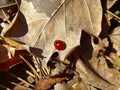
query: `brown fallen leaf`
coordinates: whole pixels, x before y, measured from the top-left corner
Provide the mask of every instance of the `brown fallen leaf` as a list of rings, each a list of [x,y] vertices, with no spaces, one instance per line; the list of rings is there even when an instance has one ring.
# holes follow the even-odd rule
[[[2,47],[6,48],[7,52],[6,52],[9,59],[14,57],[18,58],[19,56],[20,55],[24,55],[22,56],[27,55],[25,56],[29,55],[30,50],[29,52],[29,46],[25,45],[22,44],[18,42],[11,39],[5,37],[1,37],[0,43]],[[3,57],[2,54],[1,56]],[[23,52],[24,52],[24,53],[23,54]],[[5,58],[4,57],[4,59],[5,59]]]
[[[117,54],[120,55],[120,26],[116,27],[113,31],[112,34],[109,35],[109,36],[111,40],[114,45],[114,47],[117,51]]]
[[[100,78],[100,77],[96,75],[91,71],[90,72],[90,68],[89,70],[84,63],[83,64],[82,60],[78,59],[80,60],[77,60],[76,65],[76,70],[80,75],[80,76],[83,80],[84,82],[91,85],[96,87],[100,89],[107,90],[117,90],[117,88],[113,85]]]
[[[101,30],[101,26],[100,23],[101,25],[102,15],[102,9],[101,4],[99,0],[91,0],[93,1],[85,0],[67,0],[65,1],[66,9],[65,15],[66,17],[66,28],[68,32],[66,33],[68,34],[72,34],[76,32],[78,32],[78,35],[80,31],[79,30],[81,29],[85,31],[90,34],[95,35],[93,36],[98,36],[100,34]],[[96,7],[98,8],[95,8]]]
[[[56,83],[58,84],[54,85],[54,90],[73,90],[73,88],[64,83]]]
[[[23,62],[23,60],[22,59],[18,59],[14,58],[12,59],[8,59],[1,61],[0,62],[0,72],[5,71],[18,64]]]
[[[66,49],[62,51],[59,51],[60,56],[60,60],[64,60],[66,54],[73,48],[78,45],[80,45],[80,41],[81,35],[82,30],[86,31],[86,32],[95,36],[97,36],[99,35],[101,31],[101,27],[102,11],[101,5],[99,1],[94,1],[90,2],[86,0],[82,1],[78,0],[66,0],[61,3],[61,4],[56,10],[56,11],[50,19],[42,29],[40,34],[34,46],[35,47],[43,49],[43,51],[42,55],[48,58],[43,58],[47,60],[44,60],[46,63],[52,54],[55,48],[54,45],[54,41],[57,40],[63,40],[66,44]],[[97,7],[95,11],[93,10],[96,5],[97,5]],[[96,4],[91,4],[94,2]],[[73,42],[74,40],[74,44]]]
[[[101,89],[106,89],[107,90],[108,89],[109,90],[110,89],[110,90],[114,90],[114,89],[117,90],[117,88],[113,85],[107,82],[104,79],[102,79],[102,77],[98,75],[98,72],[95,72],[96,69],[92,65],[97,65],[94,63],[94,64],[88,62],[88,61],[91,61],[89,60],[90,59],[90,55],[92,55],[92,54],[90,54],[90,47],[85,46],[86,48],[83,47],[81,47],[80,46],[72,50],[72,52],[70,52],[70,54],[68,54],[68,56],[65,58],[68,59],[69,62],[69,61],[71,66],[74,66],[74,63],[76,65],[76,70],[79,74],[81,78],[84,82],[90,85],[92,85],[93,87],[96,87]],[[96,47],[96,53],[94,51],[95,55],[92,56],[95,58],[93,60],[96,61],[96,63],[100,61],[97,61],[97,59],[95,59],[96,57],[95,57],[96,56],[100,48],[98,48]],[[88,45],[89,46],[90,45],[90,42],[88,42],[86,41],[86,42],[84,42],[84,44],[82,43],[82,45]],[[84,41],[85,41],[85,37],[84,37]],[[89,45],[85,43],[89,43]],[[80,59],[80,56],[82,59]],[[88,39],[87,40],[89,41]],[[88,48],[86,49],[86,48]],[[97,49],[99,49],[97,50]],[[86,51],[87,50],[87,51]],[[97,66],[96,66],[97,67]],[[73,68],[74,68],[74,67]],[[103,70],[103,69],[102,70]]]
[[[57,83],[59,83],[68,78],[67,77],[67,76],[63,74],[59,74],[61,75],[58,75],[46,78],[41,79],[37,82],[36,82],[35,86],[35,90],[45,90],[50,89],[51,86]]]
[[[72,90],[94,90],[95,89],[94,87],[84,82],[83,82],[83,80],[81,79],[78,73],[77,74],[75,73],[74,77],[70,80],[67,83],[67,85],[72,88]],[[93,87],[93,88],[92,87]],[[93,88],[94,88],[94,89]]]
[[[114,5],[117,0],[107,0],[107,9],[109,9]]]
[[[17,50],[25,50],[29,51],[29,46],[26,45],[16,41],[12,39],[6,38],[8,37],[3,37],[1,41],[2,43],[0,44],[7,45],[13,47]]]
[[[119,74],[117,70],[113,70],[109,68],[108,68],[106,60],[103,58],[101,58],[101,61],[99,59],[100,56],[104,56],[105,48],[108,47],[109,47],[109,43],[107,42],[110,42],[106,39],[101,40],[99,39],[95,39],[90,36],[89,36],[85,34],[85,35],[82,36],[81,41],[81,48],[79,49],[80,55],[81,56],[83,60],[85,65],[88,65],[83,67],[80,64],[79,67],[80,69],[80,65],[81,67],[81,69],[86,70],[87,67],[93,72],[99,76],[100,76],[99,78],[101,79],[102,78],[110,83],[107,84],[111,83],[113,86],[114,87],[119,87],[119,79],[116,78],[120,76],[119,75]],[[103,62],[103,61],[105,62],[100,65],[99,64],[100,62]],[[89,73],[86,73],[86,77],[87,75]],[[83,73],[83,77],[85,76]],[[111,88],[113,87],[111,87],[109,88],[112,90]],[[94,83],[94,80],[90,80],[93,81]],[[95,80],[98,81],[100,80]],[[91,53],[90,51],[91,49]],[[83,72],[82,70],[81,72]],[[116,76],[117,74],[118,76]],[[84,42],[85,41],[87,42]],[[89,74],[90,76],[90,73]]]
[[[41,13],[45,13],[48,17],[52,16],[52,15],[54,12],[62,2],[62,0],[31,0],[31,3],[33,3],[33,5],[35,8],[37,12]],[[27,1],[28,0],[26,0],[26,1]]]
[[[54,64],[54,61],[50,61],[52,55],[53,55],[54,51],[57,51],[60,57],[59,60],[69,59],[69,61],[66,65],[66,67],[68,63],[68,65],[66,72],[71,73],[68,69],[72,67],[73,73],[75,69],[79,74],[85,84],[90,85],[93,90],[95,89],[94,87],[107,90],[116,90],[119,85],[119,75],[117,69],[116,71],[112,71],[111,69],[107,67],[107,65],[106,61],[101,59],[100,55],[104,57],[105,48],[110,47],[106,44],[109,42],[108,40],[103,42],[103,40],[99,39],[99,34],[101,33],[102,8],[103,10],[105,9],[101,7],[101,1],[99,0],[82,0],[84,1],[78,0],[56,0],[52,1],[57,5],[50,4],[51,8],[49,11],[45,8],[49,8],[49,6],[47,7],[42,7],[42,3],[44,5],[43,6],[48,2],[53,2],[51,1],[43,0],[39,0],[37,4],[37,0],[22,0],[20,9],[22,13],[21,12],[22,19],[21,18],[17,19],[16,23],[11,25],[15,28],[7,29],[5,30],[7,31],[2,32],[2,36],[6,36],[11,37],[18,41],[22,42],[30,46],[35,46],[33,47],[38,48],[41,50],[40,54],[42,53],[40,60],[42,60],[42,63],[44,67],[49,62],[53,62],[51,63]],[[24,60],[32,70],[34,75],[38,77],[39,78],[38,83],[36,80],[36,83],[35,88],[39,90],[41,89],[43,90],[48,89],[52,86],[57,83],[61,84],[61,88],[66,87],[64,83],[64,85],[60,83],[62,81],[66,78],[64,77],[59,78],[57,77],[50,77],[40,78],[42,70],[36,70],[37,66],[36,66],[35,70],[33,66],[26,60]],[[29,51],[29,47],[27,48],[22,46],[21,44],[5,39],[4,47],[5,45],[7,49],[8,48],[7,46],[15,47],[16,51],[23,50],[24,53],[24,49]],[[63,51],[55,50],[54,43],[57,40],[63,40],[65,43],[67,47]],[[60,69],[56,70],[55,73],[62,71],[63,67],[59,64],[58,66],[54,65],[52,65],[55,67]],[[80,84],[76,83],[73,86],[74,88],[79,90],[80,86]],[[39,69],[43,66],[38,63],[38,67],[41,65]],[[98,55],[101,50],[104,51],[99,55]],[[64,57],[70,54],[70,60],[69,57]],[[109,76],[113,75],[114,80]],[[82,31],[82,30],[86,32],[86,36]],[[36,5],[38,5],[41,4],[40,8]],[[5,17],[5,21],[10,22],[6,19]],[[115,73],[118,79],[118,81],[115,76],[115,75]],[[17,52],[21,55],[23,53]],[[20,21],[18,20],[23,20],[25,22]],[[52,67],[50,63],[49,67]],[[98,38],[93,38],[95,37],[93,36],[98,37]],[[74,53],[74,48],[76,48],[75,51]],[[102,62],[99,61],[100,58]],[[46,68],[44,70],[47,72]],[[55,72],[53,70],[52,73],[54,73]],[[19,85],[17,84],[13,82],[14,84]],[[83,83],[81,86],[84,86]],[[103,29],[107,29],[108,31],[108,28]],[[21,34],[19,33],[24,32]],[[119,50],[116,51],[119,52]],[[59,62],[60,63],[64,61]],[[109,75],[106,74],[109,73]],[[103,22],[104,24],[104,19]],[[113,42],[115,45],[114,41]],[[49,73],[44,73],[47,74]]]
[[[111,53],[109,57],[105,57],[109,60],[110,60],[110,61],[113,65],[113,67],[119,71],[120,69],[120,56],[119,56],[115,53]]]
[[[17,87],[16,87],[12,90],[25,90],[27,89],[19,86]]]
[[[117,87],[120,87],[120,78],[119,80],[120,76],[120,72],[113,68],[109,68],[107,65],[107,63],[104,57],[99,57],[99,61],[100,60],[96,69],[95,68],[96,72],[98,72],[101,77],[106,80],[110,83]]]
[[[5,59],[9,57],[8,55],[8,51],[7,50],[4,46],[0,45],[0,61]]]
[[[49,18],[46,14],[41,12],[39,14],[34,7],[32,2],[28,2],[24,0],[22,0],[21,3],[20,8],[20,12],[16,22],[12,28],[8,30],[5,34],[6,37],[10,37],[14,39],[15,40],[22,42],[32,47],[34,46],[35,42],[38,37],[41,30],[41,29],[44,25],[49,19]]]

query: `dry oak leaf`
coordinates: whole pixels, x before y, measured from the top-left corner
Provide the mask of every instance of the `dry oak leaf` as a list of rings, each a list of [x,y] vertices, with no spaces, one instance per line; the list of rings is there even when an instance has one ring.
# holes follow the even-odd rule
[[[110,83],[117,87],[120,87],[120,72],[113,68],[109,68],[107,65],[106,61],[104,57],[99,57],[100,61],[98,64],[97,69],[96,67],[96,72],[98,72],[101,77],[106,80]]]
[[[117,0],[107,0],[107,9],[109,9],[114,5],[116,1],[119,1]]]
[[[43,49],[43,56],[47,57],[48,59],[51,56],[55,48],[54,49],[54,45],[53,45],[55,40],[63,40],[67,45],[66,49],[64,51],[60,51],[59,53],[60,55],[60,59],[63,60],[66,54],[67,53],[74,47],[80,44],[81,31],[84,30],[88,33],[94,35],[94,36],[98,36],[100,34],[101,30],[101,25],[102,13],[102,9],[100,0],[91,0],[93,1],[87,0],[66,0],[61,3],[61,4],[56,10],[56,11],[50,19],[42,29],[38,39],[37,40],[35,45],[34,46],[39,48],[42,49]]]
[[[47,78],[40,79],[37,83],[36,81],[35,90],[45,90],[50,89],[51,86],[57,83],[59,83],[64,80],[67,79],[66,75],[62,74],[64,75],[61,74],[59,75],[57,75]]]
[[[22,14],[22,17],[24,14],[24,18],[21,18],[17,21],[20,21],[16,24],[15,24],[14,28],[11,30],[8,31],[10,32],[7,32],[6,36],[9,37],[13,37],[15,40],[25,43],[30,46],[33,47],[36,41],[40,34],[41,30],[48,21],[49,20],[51,15],[55,10],[59,5],[61,0],[58,1],[58,0],[51,1],[51,0],[47,2],[47,3],[44,3],[47,1],[43,0],[44,1],[38,0],[40,1],[36,0],[32,0],[28,2],[28,0],[23,0],[21,1],[20,10]],[[46,6],[46,5],[48,3],[51,6]],[[53,10],[46,10],[46,8],[48,9],[48,8]],[[41,8],[39,10],[39,12],[37,8]],[[48,12],[50,15],[47,15]],[[52,5],[55,4],[57,5]],[[19,36],[18,34],[19,32]],[[38,6],[39,5],[41,6]]]
[[[73,88],[69,86],[65,83],[56,83],[58,84],[54,85],[54,90],[73,90]]]
[[[120,56],[119,56],[115,53],[116,54],[112,53],[110,54],[110,58],[109,58],[111,62],[112,63],[114,68],[118,70],[120,69]]]
[[[113,85],[100,78],[100,77],[95,74],[88,68],[87,67],[82,61],[81,59],[78,59],[76,63],[76,70],[80,75],[81,79],[82,78],[84,82],[95,87],[100,88],[98,89],[109,90],[117,90],[117,88]]]
[[[31,0],[31,2],[32,2],[34,7],[38,13],[45,13],[49,18],[57,8],[62,2],[62,0]],[[25,0],[27,1],[29,0]]]
[[[81,39],[81,41],[82,49],[78,51],[81,52],[80,54],[83,59],[85,65],[87,65],[87,67],[85,67],[84,65],[83,70],[87,70],[86,68],[88,67],[91,71],[91,73],[93,69],[93,72],[95,69],[95,73],[99,74],[101,76],[97,78],[101,79],[101,77],[105,80],[109,82],[107,87],[105,85],[105,87],[103,86],[99,87],[101,88],[101,87],[107,89],[108,86],[109,88],[112,90],[114,90],[111,88],[114,88],[116,85],[118,88],[119,84],[119,72],[116,70],[110,69],[107,65],[105,58],[101,58],[97,56],[102,55],[103,55],[105,50],[104,46],[105,47],[108,47],[108,40],[106,39],[100,40],[99,38],[98,41],[100,43],[96,44],[92,41],[95,41],[92,36],[90,40],[89,39],[87,35],[85,36],[87,37],[83,37],[84,40]],[[92,53],[91,55],[90,54],[91,47],[90,46],[88,48],[88,45],[90,45],[90,42],[91,42],[91,45],[93,49],[92,48]],[[78,66],[81,70],[82,68],[82,64],[78,63],[81,64]],[[87,71],[86,75],[87,77],[87,72],[90,76],[90,72]],[[99,54],[100,50],[104,52],[101,52],[101,54]],[[93,84],[91,79],[91,85],[92,83],[93,85],[94,81],[93,79]],[[89,59],[88,56],[90,55],[91,57]],[[109,86],[111,86],[111,84],[114,86],[110,87]],[[86,42],[83,41],[86,40]],[[77,68],[77,66],[75,67]],[[97,81],[96,79],[95,81]],[[110,85],[109,83],[111,83]],[[91,69],[92,67],[92,70]],[[97,85],[97,82],[96,83]]]
[[[118,55],[120,55],[120,26],[116,27],[113,31],[112,34],[109,35],[114,47],[112,48],[115,48],[117,52]]]
[[[22,0],[21,3],[19,10],[20,8],[20,10],[17,20],[13,27],[6,32],[5,35],[7,37],[9,37],[20,42],[22,42],[32,47],[33,45],[34,47],[35,42],[38,37],[41,30],[41,29],[44,25],[49,19],[48,15],[47,17],[46,14],[41,12],[42,13],[38,13],[35,9],[32,3],[33,2],[28,2],[24,0]]]

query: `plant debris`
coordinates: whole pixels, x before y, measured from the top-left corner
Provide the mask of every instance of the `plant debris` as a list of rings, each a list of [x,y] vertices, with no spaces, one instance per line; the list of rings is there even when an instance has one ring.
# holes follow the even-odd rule
[[[62,90],[120,90],[120,39],[119,41],[120,33],[120,8],[117,6],[120,6],[120,1],[118,0],[71,0],[1,0],[0,3],[0,90]]]

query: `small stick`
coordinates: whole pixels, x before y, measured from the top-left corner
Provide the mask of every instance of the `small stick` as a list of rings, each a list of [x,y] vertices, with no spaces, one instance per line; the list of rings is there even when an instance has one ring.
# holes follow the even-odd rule
[[[17,79],[30,86],[34,88],[34,85],[33,85],[21,78],[9,72],[8,73],[8,74]]]
[[[35,75],[28,70],[24,68],[20,67],[18,68],[21,68],[23,70],[29,75],[34,78],[35,78]]]
[[[36,76],[40,79],[40,76],[34,68],[24,57],[20,55],[20,58],[24,60],[25,62],[30,68]]]
[[[107,9],[107,13],[113,17],[117,20],[118,20],[119,23],[120,21],[120,17],[119,17],[108,10]]]
[[[22,85],[12,82],[9,82],[12,84],[21,88],[23,88],[27,90],[34,90],[34,89],[26,87]]]
[[[39,59],[40,58],[38,58],[33,55],[33,59],[35,62],[34,63],[36,64],[40,71],[41,77],[44,76],[45,76],[49,75],[45,69],[44,71],[45,67],[44,69],[41,67],[41,63]]]
[[[5,5],[1,6],[0,5],[0,9],[8,7],[17,5],[17,3],[12,3],[10,4]]]
[[[31,73],[31,72],[27,70],[26,73],[34,78],[35,78],[35,75]]]
[[[4,16],[6,20],[9,24],[11,23],[8,16],[7,16],[6,12],[2,9],[1,9]]]

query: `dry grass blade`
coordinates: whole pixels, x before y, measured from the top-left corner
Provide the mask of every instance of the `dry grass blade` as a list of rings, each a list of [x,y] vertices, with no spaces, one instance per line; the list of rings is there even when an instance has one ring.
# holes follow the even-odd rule
[[[9,72],[8,73],[8,74],[17,79],[28,85],[32,87],[34,87],[34,85],[33,85],[21,78]]]
[[[28,65],[35,75],[36,76],[40,79],[40,76],[34,68],[25,58],[20,55],[20,58],[24,60],[22,61],[26,61],[24,62]]]
[[[0,84],[0,87],[6,90],[12,90],[4,85]]]
[[[2,9],[2,12],[6,21],[10,24],[11,23],[9,19],[9,17],[6,12]]]
[[[42,65],[40,61],[40,59],[33,55],[33,60],[35,60],[36,64],[37,64],[41,66]]]
[[[43,70],[45,69],[40,68],[40,73],[41,77],[44,77],[50,75],[48,73]]]
[[[119,22],[120,24],[120,17],[119,17],[108,10],[107,11],[108,15],[112,18],[113,18]]]
[[[39,70],[37,71],[41,71],[40,72],[41,77],[44,76],[42,77],[47,76],[49,75],[48,71],[44,68],[42,68],[42,65],[39,58],[33,55],[34,64],[35,64],[37,69]]]
[[[26,69],[19,67],[23,70],[29,75],[34,78],[35,78],[35,75],[28,70],[27,71]]]
[[[34,78],[35,78],[35,75],[31,73],[31,72],[27,70],[26,73]]]
[[[111,63],[115,63],[115,60],[114,59],[107,56],[104,57],[109,60],[110,60]]]
[[[23,88],[27,90],[34,90],[34,89],[26,87],[22,85],[12,82],[9,82],[12,84],[18,87],[21,87],[19,89]]]
[[[37,67],[37,71],[40,71],[42,65],[40,61],[40,59],[33,55],[33,58],[32,56],[36,69]]]
[[[23,70],[29,75],[34,78],[35,78],[35,75],[32,73],[30,73],[32,72],[28,70],[23,67],[19,67]]]
[[[50,73],[48,69],[49,68],[43,68],[43,72],[44,72],[47,77]]]
[[[10,7],[11,6],[15,6],[16,4],[17,3],[12,3],[7,5],[1,6],[0,5],[0,9],[3,8]]]

